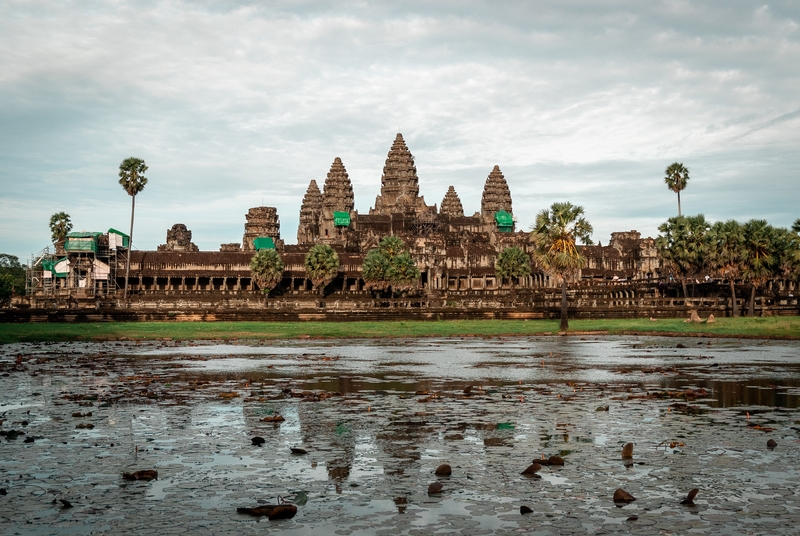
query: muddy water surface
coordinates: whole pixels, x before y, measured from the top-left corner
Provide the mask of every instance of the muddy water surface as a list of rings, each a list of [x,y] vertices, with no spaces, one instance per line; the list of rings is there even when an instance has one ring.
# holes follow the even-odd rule
[[[800,344],[722,339],[621,337],[591,338],[359,340],[216,343],[120,343],[21,344],[0,346],[0,489],[0,528],[10,534],[240,534],[279,532],[283,534],[701,534],[796,534],[800,515],[797,489],[800,478]],[[238,514],[235,508],[283,501],[299,504],[294,519],[275,521]],[[533,478],[519,473],[535,460],[554,455],[564,457],[565,466],[544,466]],[[122,472],[158,469],[157,481],[125,481]],[[618,508],[611,499],[616,488],[623,488],[638,500]],[[452,476],[436,477],[432,471],[443,462],[452,465]],[[633,460],[622,460],[620,448],[629,441],[635,444]],[[691,488],[700,488],[693,507],[679,504]],[[427,495],[429,483],[442,481],[442,494]],[[264,438],[263,446],[252,445],[254,435]],[[767,449],[769,438],[779,443],[776,449]],[[522,504],[534,512],[520,515]],[[280,415],[282,422],[263,422]]]

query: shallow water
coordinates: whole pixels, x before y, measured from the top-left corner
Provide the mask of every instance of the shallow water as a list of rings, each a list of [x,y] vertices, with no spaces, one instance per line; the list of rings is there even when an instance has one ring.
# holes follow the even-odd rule
[[[403,534],[588,534],[795,533],[800,501],[794,491],[800,479],[798,445],[800,434],[800,346],[793,342],[655,337],[534,338],[301,341],[238,343],[104,343],[20,344],[0,346],[0,410],[3,430],[25,431],[16,439],[0,441],[0,488],[0,522],[10,534],[170,533]],[[294,519],[273,522],[236,513],[236,508],[293,497],[302,490],[309,497]],[[535,459],[558,454],[566,459],[564,467],[545,466],[537,479],[519,474]],[[452,464],[454,475],[442,478],[444,493],[429,497],[427,487],[439,463]],[[127,482],[121,478],[122,471],[157,468],[159,480]],[[618,509],[610,498],[620,486],[638,499]],[[635,442],[634,463],[622,461],[619,450],[625,442]],[[693,486],[701,489],[693,507],[678,504]],[[279,424],[260,421],[277,413],[286,419]],[[262,448],[250,444],[255,434],[266,439]],[[307,455],[292,455],[290,447],[303,447]],[[63,509],[56,499],[68,499],[74,507]],[[778,448],[767,450],[767,439],[777,440]],[[520,516],[523,503],[535,512]],[[92,423],[93,429],[76,429],[79,423]]]

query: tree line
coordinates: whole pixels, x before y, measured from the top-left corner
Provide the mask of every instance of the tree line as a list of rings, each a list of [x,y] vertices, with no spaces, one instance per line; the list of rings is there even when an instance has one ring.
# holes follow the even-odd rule
[[[687,282],[708,275],[726,279],[730,285],[732,314],[737,317],[736,296],[736,282],[740,280],[749,288],[748,315],[754,316],[755,295],[768,281],[778,278],[794,279],[800,274],[800,219],[796,220],[790,229],[774,226],[762,219],[753,219],[743,223],[733,220],[710,222],[701,214],[693,216],[679,216],[670,218],[659,227],[660,235],[655,242],[663,262],[662,273],[672,275],[680,282],[684,297],[689,297]]]

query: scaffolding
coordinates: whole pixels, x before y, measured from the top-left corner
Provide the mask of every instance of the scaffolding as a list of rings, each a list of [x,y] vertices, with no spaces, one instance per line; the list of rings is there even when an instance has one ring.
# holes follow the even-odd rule
[[[117,275],[120,270],[120,258],[123,260],[129,246],[129,236],[110,228],[107,233],[91,232],[70,233],[63,243],[55,244],[52,250],[49,246],[32,256],[26,271],[26,294],[30,296],[75,297],[114,297],[121,288],[118,283]]]

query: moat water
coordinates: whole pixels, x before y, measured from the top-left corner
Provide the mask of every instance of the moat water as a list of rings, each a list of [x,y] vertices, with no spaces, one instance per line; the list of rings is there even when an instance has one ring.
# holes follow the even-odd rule
[[[272,532],[284,534],[706,534],[794,534],[800,517],[800,441],[800,345],[790,342],[694,338],[622,337],[522,337],[504,338],[345,340],[222,343],[196,342],[17,344],[0,346],[0,430],[0,489],[0,525],[7,534],[242,534]],[[235,508],[283,500],[299,503],[294,519],[275,521],[238,514]],[[520,474],[531,462],[553,455],[563,456],[565,466],[544,466],[535,478]],[[158,469],[158,480],[126,482],[121,473],[142,469]],[[611,500],[616,488],[624,488],[637,500],[621,507]],[[452,465],[452,476],[436,477],[432,472],[442,462]],[[691,488],[700,488],[693,507],[679,504]],[[621,459],[622,444],[635,443],[633,460]],[[428,483],[442,481],[442,494],[428,495]],[[262,447],[251,444],[253,436],[265,438]],[[279,414],[283,422],[262,422]],[[534,512],[520,515],[522,504]],[[769,438],[779,445],[768,450]]]

